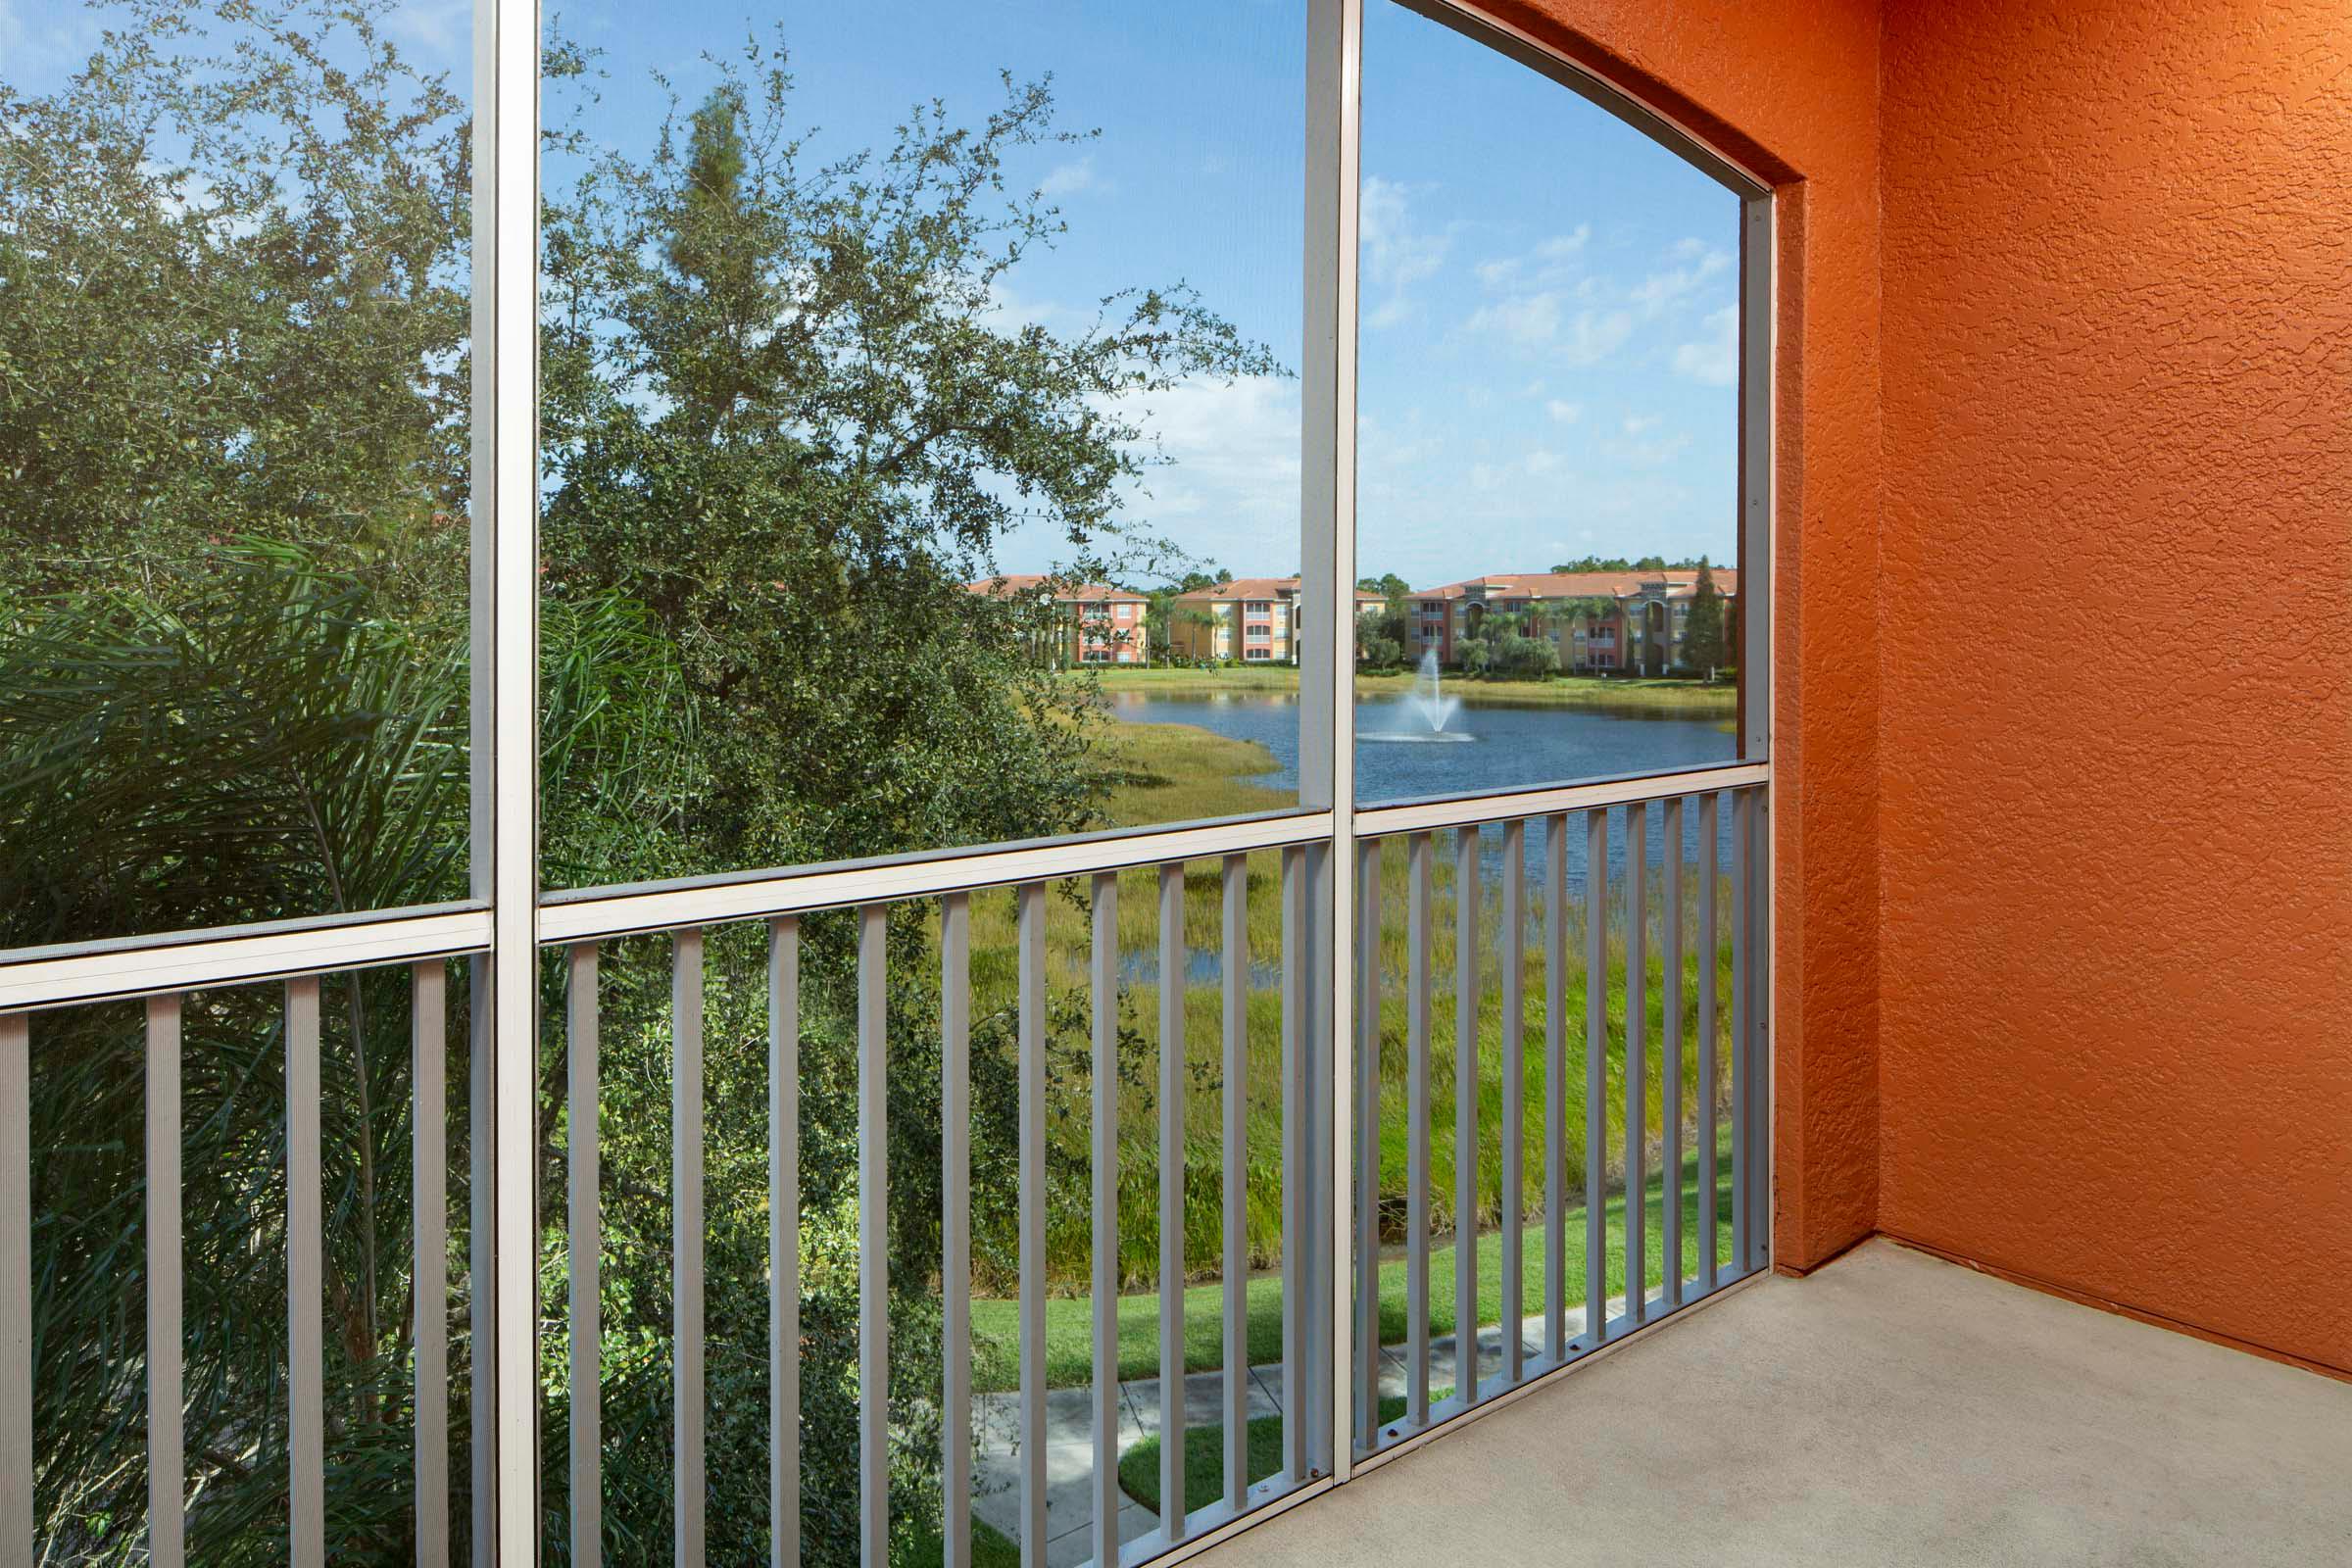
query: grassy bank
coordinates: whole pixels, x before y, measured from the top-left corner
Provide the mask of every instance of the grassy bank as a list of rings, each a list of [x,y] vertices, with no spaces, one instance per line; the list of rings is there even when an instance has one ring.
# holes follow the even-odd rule
[[[1693,716],[1731,716],[1737,710],[1737,687],[1729,682],[1710,685],[1691,680],[1619,676],[1562,675],[1534,679],[1486,679],[1447,674],[1444,678],[1448,691],[1480,702],[1534,707],[1559,706],[1684,713]],[[1106,696],[1130,692],[1188,697],[1235,693],[1295,694],[1298,687],[1298,670],[1286,667],[1198,669],[1118,667],[1073,672],[1070,679],[1098,681]],[[1412,689],[1416,676],[1405,671],[1357,674],[1354,689],[1358,700],[1397,697]]]
[[[1117,875],[1116,944],[1122,958],[1118,1128],[1119,1273],[1124,1286],[1157,1277],[1158,873],[1150,867]],[[1249,856],[1246,935],[1250,979],[1245,1000],[1245,1253],[1253,1269],[1281,1258],[1281,994],[1271,969],[1281,955],[1280,854]],[[1501,1015],[1500,892],[1488,881],[1478,898],[1475,1038],[1478,1113],[1486,1133],[1469,1173],[1482,1225],[1501,1215],[1499,1138],[1504,1054],[1519,1054],[1527,1104],[1542,1105],[1545,1087],[1546,968],[1538,918],[1520,933],[1527,1001],[1515,1039]],[[1063,883],[1047,900],[1048,988],[1064,1009],[1050,1052],[1046,1134],[1063,1171],[1087,1170],[1092,1091],[1084,1019],[1090,1002],[1091,888]],[[1223,1256],[1222,1022],[1220,984],[1214,972],[1185,976],[1182,1048],[1187,1067],[1184,1247],[1200,1267]],[[1236,801],[1270,794],[1247,782],[1271,764],[1262,749],[1177,725],[1117,726],[1108,743],[1123,771],[1113,812],[1138,800]],[[1379,937],[1382,1201],[1400,1220],[1406,1143],[1408,905],[1404,845],[1393,842],[1382,856]],[[1442,845],[1433,875],[1431,1039],[1432,1119],[1450,1129],[1455,1098],[1455,890],[1452,857]],[[1018,999],[1016,901],[1009,891],[973,896],[971,978],[975,1018],[1012,1017]],[[1584,909],[1571,902],[1561,1009],[1571,1024],[1563,1083],[1568,1135],[1558,1155],[1572,1190],[1581,1192],[1585,1169]],[[1626,956],[1620,932],[1611,937],[1604,973],[1606,1147],[1596,1154],[1609,1180],[1623,1171]],[[1089,1277],[1093,1230],[1081,1188],[1049,1204],[1046,1267],[1054,1290],[1084,1290]],[[1182,927],[1188,955],[1221,955],[1221,866],[1201,860],[1185,868]],[[1699,1104],[1695,1021],[1700,978],[1694,879],[1687,889],[1681,1072],[1685,1106]],[[975,1218],[980,1288],[1009,1295],[1010,1240],[995,1210]],[[1643,1051],[1650,1091],[1645,1144],[1657,1146],[1665,1067],[1660,1005],[1652,1002]],[[1440,1138],[1432,1156],[1433,1207],[1450,1216],[1456,1180],[1449,1138]],[[1541,1172],[1549,1153],[1539,1115],[1528,1125],[1527,1169]],[[1667,977],[1653,941],[1645,970],[1651,997],[1661,998]],[[1727,941],[1714,955],[1718,995],[1729,996],[1732,960]],[[1719,1013],[1718,1060],[1729,1063],[1729,1016]]]
[[[1046,1371],[1049,1387],[1080,1386],[1092,1380],[1092,1299],[1085,1297],[1050,1298],[1045,1306]],[[973,1301],[974,1388],[982,1393],[1017,1389],[1017,1301],[986,1298]],[[1118,1303],[1119,1377],[1124,1380],[1159,1375],[1158,1294],[1122,1295]],[[1189,1287],[1185,1294],[1185,1370],[1205,1371],[1222,1367],[1222,1286],[1213,1283]],[[1282,1359],[1283,1283],[1277,1274],[1253,1276],[1246,1285],[1247,1356],[1253,1366]],[[1408,1333],[1406,1260],[1399,1256],[1384,1259],[1379,1272],[1382,1344],[1400,1343]],[[1687,1152],[1678,1193],[1684,1215],[1683,1276],[1695,1274],[1701,1257],[1701,1197],[1696,1152]],[[1481,1325],[1501,1320],[1501,1237],[1496,1231],[1476,1238],[1476,1273]],[[1430,1251],[1432,1336],[1453,1333],[1456,1245]],[[1662,1234],[1663,1173],[1644,1185],[1646,1285],[1662,1286],[1665,1275]],[[1540,1217],[1528,1221],[1523,1236],[1523,1271],[1528,1311],[1542,1309],[1544,1237]],[[1605,1201],[1609,1234],[1606,1290],[1611,1297],[1625,1292],[1624,1198],[1621,1192]],[[1583,1240],[1586,1211],[1581,1202],[1567,1213],[1566,1298],[1581,1304],[1586,1290]],[[1718,1262],[1731,1260],[1730,1149],[1728,1128],[1719,1140]],[[1384,1192],[1400,1179],[1401,1169],[1384,1158]],[[1540,1165],[1530,1160],[1530,1198],[1540,1198]]]

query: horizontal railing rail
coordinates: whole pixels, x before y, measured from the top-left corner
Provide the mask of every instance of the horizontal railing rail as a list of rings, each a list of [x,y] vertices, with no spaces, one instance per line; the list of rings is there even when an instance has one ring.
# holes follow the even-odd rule
[[[871,902],[885,903],[1040,881],[1054,881],[1178,860],[1317,843],[1330,839],[1333,819],[1329,811],[1307,810],[1183,827],[1142,830],[777,872],[552,895],[538,913],[540,941],[552,946],[662,931],[692,923],[710,924],[845,907]]]
[[[1758,762],[1736,762],[1701,768],[1617,775],[1574,784],[1517,791],[1407,801],[1357,810],[1353,829],[1359,838],[1494,824],[1700,792],[1762,785],[1770,780],[1769,764]]]
[[[262,926],[21,951],[0,960],[0,1013],[35,1010],[90,1002],[184,992],[487,952],[492,918],[486,907],[442,906],[419,909],[279,922]]]

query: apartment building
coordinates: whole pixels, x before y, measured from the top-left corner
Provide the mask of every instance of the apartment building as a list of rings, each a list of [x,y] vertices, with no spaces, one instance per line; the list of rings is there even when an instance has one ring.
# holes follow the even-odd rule
[[[1040,613],[1031,635],[1038,657],[1059,666],[1082,664],[1139,664],[1149,662],[1144,596],[1102,584],[1071,583],[1047,574],[1013,573],[966,583],[969,593],[1033,602]]]
[[[1178,596],[1171,617],[1170,643],[1176,657],[1193,660],[1232,660],[1247,663],[1295,662],[1300,651],[1302,612],[1298,602],[1301,578],[1293,576],[1277,578],[1242,578]],[[1381,612],[1385,603],[1379,595],[1358,591],[1356,598],[1358,618]]]
[[[1627,670],[1658,675],[1685,663],[1684,645],[1690,611],[1698,596],[1696,569],[1667,571],[1491,574],[1417,592],[1407,603],[1407,653],[1415,660],[1434,647],[1443,665],[1458,662],[1457,642],[1480,635],[1491,615],[1523,616],[1522,631],[1557,641],[1561,669],[1590,672]],[[1737,612],[1739,572],[1720,568],[1710,573],[1725,602],[1728,648]]]

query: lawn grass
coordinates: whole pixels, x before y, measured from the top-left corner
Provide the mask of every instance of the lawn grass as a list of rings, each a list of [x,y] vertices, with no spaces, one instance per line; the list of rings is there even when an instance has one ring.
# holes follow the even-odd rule
[[[1075,1387],[1092,1381],[1092,1298],[1050,1297],[1045,1303],[1045,1368],[1048,1387]],[[975,1392],[1005,1392],[1018,1388],[1016,1299],[976,1298],[971,1305]],[[1122,1295],[1118,1303],[1119,1377],[1123,1381],[1159,1375],[1158,1294]],[[1210,1282],[1185,1291],[1185,1369],[1190,1373],[1222,1367],[1222,1285]],[[1283,1282],[1277,1273],[1250,1278],[1246,1286],[1247,1354],[1251,1365],[1277,1362],[1282,1356]],[[1386,1258],[1379,1270],[1382,1344],[1399,1343],[1408,1335],[1406,1259]],[[1476,1265],[1480,1322],[1487,1326],[1501,1320],[1501,1235],[1493,1231],[1476,1238]],[[1456,1247],[1447,1244],[1430,1253],[1430,1312],[1432,1337],[1453,1333]],[[1701,1231],[1697,1152],[1689,1151],[1679,1185],[1684,1217],[1683,1276],[1698,1272]],[[1664,1282],[1661,1172],[1645,1184],[1645,1280],[1652,1288]],[[1527,1222],[1523,1238],[1523,1277],[1529,1312],[1542,1307],[1544,1235],[1540,1216]],[[1583,1238],[1586,1212],[1581,1203],[1566,1213],[1566,1296],[1572,1305],[1584,1300]],[[1731,1228],[1729,1127],[1719,1130],[1718,1262],[1730,1262]],[[1609,1237],[1606,1295],[1624,1293],[1623,1194],[1606,1201]]]
[[[975,1518],[971,1523],[969,1562],[973,1568],[1021,1568],[1021,1555],[1017,1544],[994,1528]],[[889,1556],[894,1568],[934,1568],[945,1561],[944,1540],[936,1530],[923,1529],[896,1544]]]
[[[1224,1494],[1222,1424],[1187,1427],[1185,1449],[1185,1507],[1188,1514],[1216,1502]],[[1117,1467],[1122,1490],[1131,1498],[1155,1514],[1160,1506],[1160,1438],[1155,1435],[1145,1438],[1122,1454]],[[1251,1483],[1278,1473],[1282,1466],[1282,1417],[1278,1414],[1251,1419],[1245,1425],[1246,1464]],[[1384,1425],[1403,1417],[1408,1402],[1402,1396],[1382,1397],[1377,1418]],[[1451,1387],[1431,1391],[1432,1403],[1451,1396]]]
[[[1731,714],[1738,707],[1737,685],[1729,681],[1713,684],[1689,679],[1563,674],[1538,678],[1472,678],[1449,673],[1442,678],[1456,692],[1480,702],[1526,706],[1592,707],[1627,710]],[[1068,679],[1097,681],[1104,693],[1143,692],[1173,697],[1241,693],[1288,694],[1297,692],[1300,676],[1297,667],[1188,668],[1129,666],[1070,672]],[[1410,690],[1418,677],[1410,670],[1356,674],[1354,686],[1357,700],[1396,697]]]

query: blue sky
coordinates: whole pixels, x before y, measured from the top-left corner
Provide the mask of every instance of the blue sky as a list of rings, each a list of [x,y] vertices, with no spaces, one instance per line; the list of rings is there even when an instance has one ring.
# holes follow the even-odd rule
[[[1368,0],[1364,70],[1358,556],[1366,574],[1395,570],[1417,586],[1585,555],[1733,554],[1737,466],[1732,336],[1739,207],[1730,193],[1567,90],[1387,0]],[[1052,73],[1063,126],[1102,133],[1081,146],[1042,148],[1014,171],[1061,206],[1070,232],[1010,274],[1000,305],[1007,318],[1074,328],[1115,288],[1183,281],[1295,369],[1299,356],[1304,26],[1301,0],[1194,0],[1149,13],[1100,0],[868,0],[854,6],[716,0],[551,0],[548,16],[605,57],[595,135],[629,151],[649,146],[667,103],[656,71],[691,105],[716,77],[702,56],[782,28],[797,80],[797,114],[828,154],[883,143],[912,102],[938,96],[957,120],[975,122],[1002,101],[1000,70],[1024,79]],[[1298,565],[1298,398],[1295,379],[1189,385],[1149,400],[1150,422],[1169,460],[1128,507],[1133,523],[1244,575],[1288,573]],[[22,88],[50,86],[84,52],[98,17],[29,0],[0,0],[0,72]],[[469,74],[470,0],[410,0],[390,27],[423,62]],[[1043,570],[1055,563],[1054,539],[1014,535],[1000,550],[1004,570]]]

